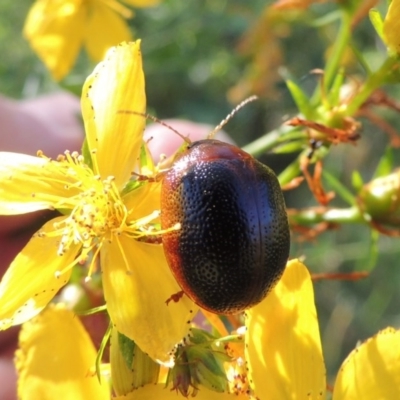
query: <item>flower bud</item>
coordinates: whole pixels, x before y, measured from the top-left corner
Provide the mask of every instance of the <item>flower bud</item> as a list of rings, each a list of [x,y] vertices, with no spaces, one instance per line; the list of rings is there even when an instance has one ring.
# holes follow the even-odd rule
[[[363,187],[360,192],[358,198],[359,206],[364,215],[368,216],[371,220],[373,222],[389,226],[390,227],[400,227],[400,170],[397,170],[389,175],[374,179]]]
[[[218,346],[218,339],[206,332],[199,329],[192,328],[190,336],[177,348],[175,356],[175,365],[171,370],[167,379],[167,384],[172,382],[172,388],[180,392],[185,397],[189,396],[190,387],[192,390],[191,396],[195,396],[200,389],[200,385],[217,392],[223,392],[228,391],[228,381],[224,366],[225,362],[231,361],[231,358],[226,353],[223,346]]]

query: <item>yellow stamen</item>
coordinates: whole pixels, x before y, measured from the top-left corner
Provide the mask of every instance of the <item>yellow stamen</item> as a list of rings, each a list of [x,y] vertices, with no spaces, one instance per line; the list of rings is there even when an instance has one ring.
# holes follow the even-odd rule
[[[88,270],[86,278],[85,277],[85,282],[88,282],[91,278],[92,273],[93,275],[93,271],[97,269],[96,263],[98,255],[99,255],[101,247],[102,247],[102,243],[101,243],[97,245],[97,248],[95,252],[92,257]]]
[[[57,209],[62,210],[66,216],[54,223],[54,230],[46,233],[39,232],[38,236],[60,237],[58,248],[58,255],[62,257],[72,246],[81,245],[81,252],[75,260],[60,271],[55,272],[57,277],[80,263],[84,264],[91,258],[88,266],[87,279],[96,271],[96,265],[100,250],[105,240],[111,242],[116,241],[125,262],[127,272],[131,273],[129,264],[118,237],[122,234],[127,235],[133,239],[142,239],[150,236],[156,237],[171,231],[180,229],[179,223],[168,229],[160,230],[158,220],[161,211],[156,210],[148,215],[133,221],[128,218],[131,212],[126,206],[116,185],[114,176],[109,176],[105,179],[98,175],[99,169],[97,163],[96,150],[91,150],[93,170],[86,165],[82,156],[76,152],[67,151],[55,161],[48,158],[40,151],[38,155],[48,161],[44,166],[48,172],[44,178],[49,183],[65,190],[63,195],[47,193],[31,193],[36,197],[53,205]],[[70,197],[65,196],[69,193]]]

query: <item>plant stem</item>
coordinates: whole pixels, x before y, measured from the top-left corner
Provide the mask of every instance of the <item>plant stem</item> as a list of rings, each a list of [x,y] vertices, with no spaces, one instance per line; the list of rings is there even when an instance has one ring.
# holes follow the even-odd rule
[[[349,208],[340,209],[313,208],[301,210],[288,210],[289,221],[297,224],[306,225],[311,225],[322,222],[337,223],[341,224],[348,223],[364,223],[365,221],[360,212],[359,208],[354,206]]]

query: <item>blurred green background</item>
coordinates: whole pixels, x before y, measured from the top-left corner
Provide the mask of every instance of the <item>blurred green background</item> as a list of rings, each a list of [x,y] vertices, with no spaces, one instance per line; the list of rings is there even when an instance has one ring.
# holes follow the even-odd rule
[[[258,27],[260,16],[271,2],[259,0],[194,0],[190,1],[168,0],[154,8],[137,10],[130,23],[136,39],[141,37],[145,69],[149,111],[160,118],[178,117],[216,125],[229,113],[242,95],[252,94],[252,89],[244,90],[254,73],[254,60],[249,43],[243,39],[249,31]],[[356,344],[388,326],[400,327],[400,239],[379,236],[376,260],[370,229],[364,225],[348,225],[320,235],[311,242],[300,240],[299,235],[293,235],[291,257],[305,257],[305,263],[312,272],[348,272],[366,270],[372,271],[368,278],[357,282],[330,281],[324,280],[315,283],[316,302],[319,315],[321,333],[330,384],[343,360]],[[316,4],[301,14],[288,13],[280,20],[258,30],[262,46],[264,72],[258,78],[258,86],[262,88],[259,101],[244,108],[224,128],[239,145],[245,145],[269,131],[280,126],[283,121],[296,114],[296,109],[282,77],[293,76],[308,93],[319,83],[319,78],[309,72],[316,68],[323,68],[325,58],[337,32],[336,3]],[[0,94],[17,99],[33,97],[59,89],[22,36],[23,23],[32,0],[1,0],[0,5]],[[370,179],[389,142],[386,134],[371,122],[361,119],[363,123],[361,138],[355,146],[341,144],[332,148],[324,166],[351,190],[351,177],[354,170],[359,171],[366,182]],[[367,17],[355,27],[352,39],[372,66],[381,64],[385,56],[385,48],[375,33]],[[91,71],[92,65],[83,53],[76,67],[62,85],[78,93],[85,78]],[[305,184],[298,189],[285,193],[288,207],[298,208],[317,204]],[[278,173],[294,159],[293,155],[265,154],[260,158]],[[395,128],[399,128],[399,116],[393,111],[380,110],[380,115]],[[349,73],[362,77],[362,70],[355,59],[350,60],[347,66]],[[385,89],[396,99],[400,98],[399,86],[393,85]],[[394,149],[395,166],[400,166],[400,152]],[[339,207],[345,204],[336,198],[331,204]]]

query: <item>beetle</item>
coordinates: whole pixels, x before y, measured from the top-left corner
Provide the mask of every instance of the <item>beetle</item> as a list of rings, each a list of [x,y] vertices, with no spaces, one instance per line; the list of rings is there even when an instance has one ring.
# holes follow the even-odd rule
[[[163,179],[161,191],[161,227],[164,231],[162,239],[166,259],[174,276],[185,294],[201,307],[216,314],[233,314],[238,313],[260,302],[276,284],[282,275],[289,255],[290,243],[290,234],[284,199],[277,177],[272,170],[236,146],[213,139],[206,139],[186,144],[186,149],[179,154]],[[180,229],[170,229],[178,224]]]

